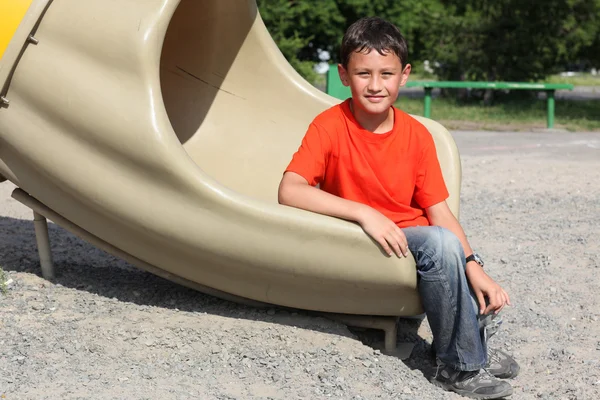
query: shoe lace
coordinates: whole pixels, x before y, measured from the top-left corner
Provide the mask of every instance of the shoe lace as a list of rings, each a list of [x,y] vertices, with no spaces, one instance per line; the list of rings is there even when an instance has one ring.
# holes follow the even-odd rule
[[[475,373],[461,382],[465,383],[463,384],[468,384],[472,382],[473,380],[478,379],[483,379],[492,380],[493,382],[494,378],[493,375],[486,370],[488,369],[483,368],[477,373]]]
[[[474,371],[467,377],[461,380],[461,384],[467,385],[476,379],[495,380],[495,379],[491,373],[487,371],[487,369],[483,368],[478,371]],[[436,368],[435,378],[437,378],[439,374],[440,369],[446,368],[444,367],[446,366],[438,364]]]
[[[495,350],[488,347],[487,355],[488,357],[488,364],[495,363],[500,363],[502,360],[499,353]]]

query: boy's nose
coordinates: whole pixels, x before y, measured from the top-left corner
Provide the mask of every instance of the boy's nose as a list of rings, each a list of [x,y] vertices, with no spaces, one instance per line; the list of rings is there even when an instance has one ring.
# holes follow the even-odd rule
[[[367,88],[370,92],[378,92],[382,90],[382,80],[375,76],[370,79],[369,84]]]

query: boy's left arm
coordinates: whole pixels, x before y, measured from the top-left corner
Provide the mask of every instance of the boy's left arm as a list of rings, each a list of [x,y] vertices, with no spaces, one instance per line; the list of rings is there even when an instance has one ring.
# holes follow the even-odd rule
[[[479,302],[481,314],[486,314],[492,311],[499,313],[506,304],[510,305],[510,299],[506,291],[484,272],[483,268],[475,261],[467,262],[466,269],[466,274],[470,284]],[[463,247],[466,256],[473,254],[463,229],[447,205],[445,200],[426,209],[427,216],[431,225],[439,226],[447,229],[454,233],[459,239]],[[489,301],[489,305],[485,307],[485,296]]]

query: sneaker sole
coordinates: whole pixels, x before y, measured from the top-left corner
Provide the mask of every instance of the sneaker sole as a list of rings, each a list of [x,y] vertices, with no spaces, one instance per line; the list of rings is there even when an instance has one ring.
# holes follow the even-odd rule
[[[496,375],[496,374],[491,373],[497,378],[502,379],[512,379],[518,376],[518,375],[520,371],[520,366],[518,365],[511,365],[511,367],[509,371],[505,373]]]
[[[435,380],[431,382],[437,386],[447,391],[451,391],[465,397],[474,399],[485,400],[500,399],[509,396],[513,394],[512,388],[509,388],[503,392],[495,394],[491,394],[487,395],[483,394],[478,394],[466,391],[461,390],[456,388],[451,385],[448,385]]]

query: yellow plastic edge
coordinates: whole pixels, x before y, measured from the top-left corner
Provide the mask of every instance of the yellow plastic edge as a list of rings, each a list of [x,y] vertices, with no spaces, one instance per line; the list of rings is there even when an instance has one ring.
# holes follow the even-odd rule
[[[17,29],[24,17],[33,0],[0,0],[0,61]]]

